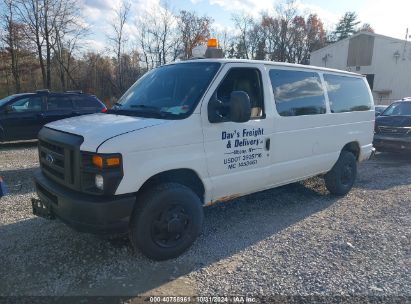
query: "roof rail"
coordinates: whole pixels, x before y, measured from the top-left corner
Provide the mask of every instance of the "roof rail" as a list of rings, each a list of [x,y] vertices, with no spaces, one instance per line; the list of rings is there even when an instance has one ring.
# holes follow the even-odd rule
[[[36,93],[50,93],[50,90],[48,89],[39,89],[41,90],[36,90]]]
[[[83,94],[83,91],[81,90],[67,90],[69,91],[65,91],[65,93],[74,93]]]

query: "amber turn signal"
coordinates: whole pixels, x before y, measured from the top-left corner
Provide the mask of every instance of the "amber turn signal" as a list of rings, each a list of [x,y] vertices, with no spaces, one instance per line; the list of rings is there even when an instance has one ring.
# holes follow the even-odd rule
[[[106,159],[106,163],[108,167],[112,167],[119,166],[120,164],[120,158],[118,157],[111,157],[113,158],[108,158]]]
[[[103,159],[102,157],[97,155],[93,155],[92,157],[92,161],[93,165],[94,165],[99,168],[102,168],[103,166]]]
[[[98,155],[93,155],[92,157],[92,161],[93,165],[101,169],[103,168],[103,164],[104,165],[107,167],[115,167],[119,166],[121,162],[120,157],[114,157],[104,158]]]

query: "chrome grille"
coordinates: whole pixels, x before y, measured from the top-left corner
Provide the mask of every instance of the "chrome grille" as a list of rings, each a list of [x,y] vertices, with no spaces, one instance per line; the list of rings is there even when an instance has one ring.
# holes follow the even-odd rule
[[[411,128],[407,127],[395,127],[383,126],[379,126],[379,129],[380,133],[384,134],[401,135],[405,135],[410,134],[410,132]]]
[[[80,189],[80,166],[79,162],[80,156],[80,145],[83,141],[82,137],[72,134],[61,132],[46,128],[44,128],[40,131],[38,145],[40,166],[43,174],[57,182],[73,189]]]
[[[62,182],[72,184],[74,183],[74,177],[71,173],[72,163],[71,161],[72,159],[71,155],[73,151],[58,145],[58,144],[46,142],[45,140],[39,140],[39,151],[40,163],[44,172],[58,179]]]

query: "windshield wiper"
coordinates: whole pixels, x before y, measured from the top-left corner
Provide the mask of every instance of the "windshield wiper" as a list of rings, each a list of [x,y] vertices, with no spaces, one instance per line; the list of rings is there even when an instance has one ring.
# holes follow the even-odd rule
[[[161,111],[161,109],[157,107],[149,105],[141,104],[139,105],[130,105],[130,108],[135,108],[148,109]]]
[[[125,108],[121,106],[123,106],[123,104],[119,104],[118,108],[113,108],[107,111],[107,113],[124,115],[133,116],[138,116],[143,115],[141,116],[146,117],[146,115],[151,115],[158,116],[162,118],[169,116],[171,114],[165,111],[164,111],[159,108],[154,106],[141,104],[142,105],[130,105]]]
[[[145,113],[158,115],[161,117],[169,116],[168,115],[169,113],[164,111],[160,108],[154,106],[142,104],[138,104],[140,105],[130,105],[129,108],[134,110],[131,110],[129,111],[136,111],[141,113]],[[135,110],[133,109],[137,109]]]
[[[145,112],[155,113],[163,116],[168,112],[165,112],[159,108],[154,106],[142,104],[138,105],[130,105],[130,108],[133,109],[142,110]]]

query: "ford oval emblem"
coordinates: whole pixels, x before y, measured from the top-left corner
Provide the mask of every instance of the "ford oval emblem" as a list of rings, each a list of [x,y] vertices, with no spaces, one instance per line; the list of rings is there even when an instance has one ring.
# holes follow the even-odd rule
[[[51,164],[54,162],[54,159],[52,155],[51,154],[47,154],[45,159],[46,159],[47,162]]]

